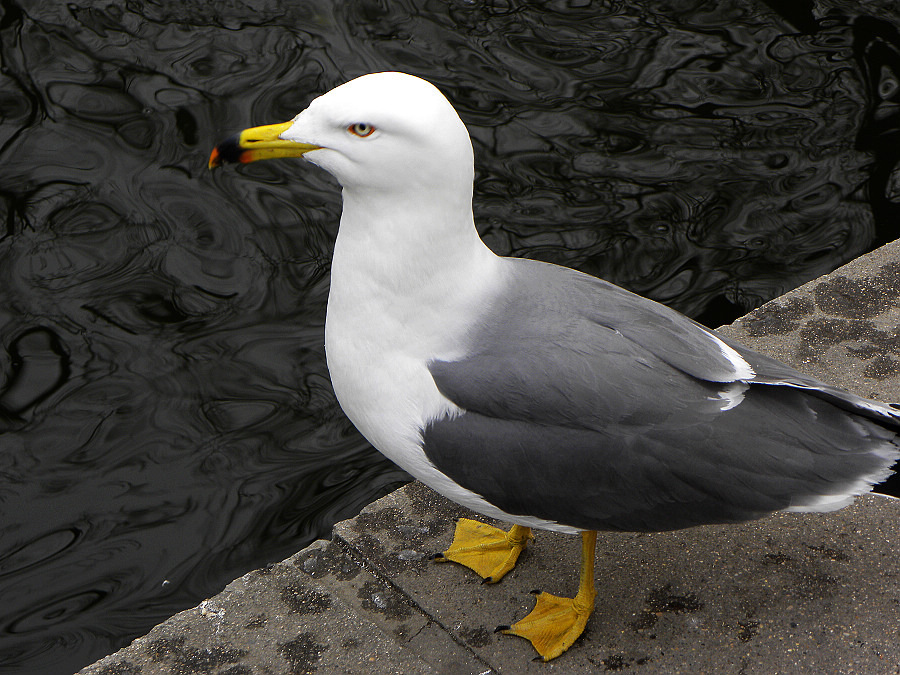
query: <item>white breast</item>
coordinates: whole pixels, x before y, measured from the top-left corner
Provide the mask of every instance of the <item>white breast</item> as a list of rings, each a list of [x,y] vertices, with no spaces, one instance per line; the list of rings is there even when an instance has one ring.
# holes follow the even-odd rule
[[[422,473],[432,470],[420,449],[420,431],[429,420],[458,413],[456,406],[440,394],[426,366],[433,360],[453,360],[463,356],[466,328],[474,320],[499,281],[497,259],[492,253],[475,262],[479,270],[456,280],[433,275],[397,284],[395,270],[389,283],[383,282],[370,251],[355,250],[354,241],[346,242],[339,237],[334,255],[326,325],[326,351],[328,367],[337,398],[348,417],[377,449],[412,474],[424,480]]]
[[[421,432],[431,420],[459,414],[461,410],[439,392],[427,366],[434,360],[453,361],[466,356],[469,328],[486,319],[495,298],[503,294],[509,279],[510,266],[482,243],[473,226],[457,231],[443,230],[441,240],[429,237],[430,252],[423,253],[424,245],[407,226],[404,237],[388,240],[384,233],[395,222],[379,225],[373,215],[348,222],[347,200],[334,252],[325,331],[327,362],[335,393],[346,415],[374,447],[420,481],[449,498],[482,514],[527,526],[570,532],[574,529],[543,520],[507,514],[439,472],[423,453]],[[367,236],[367,232],[377,232],[379,236]]]

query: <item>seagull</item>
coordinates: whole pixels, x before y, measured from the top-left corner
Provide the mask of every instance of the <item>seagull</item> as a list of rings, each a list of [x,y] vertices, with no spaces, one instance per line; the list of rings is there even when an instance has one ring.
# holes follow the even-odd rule
[[[461,563],[493,584],[510,571],[537,528],[582,536],[581,582],[573,599],[541,592],[527,617],[497,630],[528,639],[545,662],[565,652],[582,633],[595,604],[594,560],[597,530],[659,531],[756,519],[777,511],[827,511],[841,508],[888,476],[899,456],[900,414],[889,406],[828,385],[728,339],[669,308],[576,270],[543,262],[497,256],[479,238],[473,216],[474,152],[467,129],[446,97],[433,84],[406,73],[386,72],[363,75],[320,96],[289,122],[246,129],[213,149],[208,165],[300,156],[332,174],[342,186],[343,209],[334,249],[325,330],[325,355],[335,394],[345,414],[375,448],[429,487],[477,513],[514,524],[508,532],[467,518],[458,520],[452,544],[436,559]]]

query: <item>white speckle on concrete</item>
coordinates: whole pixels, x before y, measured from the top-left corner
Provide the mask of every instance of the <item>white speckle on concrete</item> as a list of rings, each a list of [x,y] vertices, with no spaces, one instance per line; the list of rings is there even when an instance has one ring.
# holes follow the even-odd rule
[[[210,600],[203,600],[198,607],[199,612],[201,616],[209,617],[222,618],[225,614],[225,610],[217,606]]]

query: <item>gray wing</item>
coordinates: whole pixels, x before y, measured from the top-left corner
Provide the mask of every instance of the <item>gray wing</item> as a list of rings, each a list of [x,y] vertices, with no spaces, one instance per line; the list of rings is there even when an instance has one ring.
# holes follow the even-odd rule
[[[895,440],[899,425],[894,410],[817,382],[782,364],[725,340],[753,368],[750,372],[721,350],[721,338],[674,311],[572,270],[530,261],[515,261],[517,284],[485,314],[491,318],[473,331],[467,357],[453,362],[433,362],[429,368],[440,391],[466,412],[456,417],[431,421],[422,433],[425,454],[441,471],[508,513],[534,516],[585,529],[663,530],[713,522],[732,522],[755,518],[772,511],[813,503],[819,496],[857,493],[886,476],[898,453]]]

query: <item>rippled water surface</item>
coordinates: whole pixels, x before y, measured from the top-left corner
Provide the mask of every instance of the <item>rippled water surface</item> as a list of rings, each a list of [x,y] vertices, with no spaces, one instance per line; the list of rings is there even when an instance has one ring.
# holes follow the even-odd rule
[[[861,3],[724,0],[515,2],[450,1],[270,2],[152,0],[123,2],[6,0],[0,8],[0,340],[0,673],[68,673],[118,647],[248,570],[288,555],[406,478],[359,438],[334,402],[322,351],[328,268],[341,203],[332,179],[303,162],[275,161],[209,174],[208,151],[222,137],[246,126],[288,120],[318,94],[364,72],[397,68],[428,77],[444,90],[472,131],[477,157],[476,219],[486,240],[496,252],[562,262],[599,275],[717,325],[892,238],[900,221],[898,9],[892,0]]]

